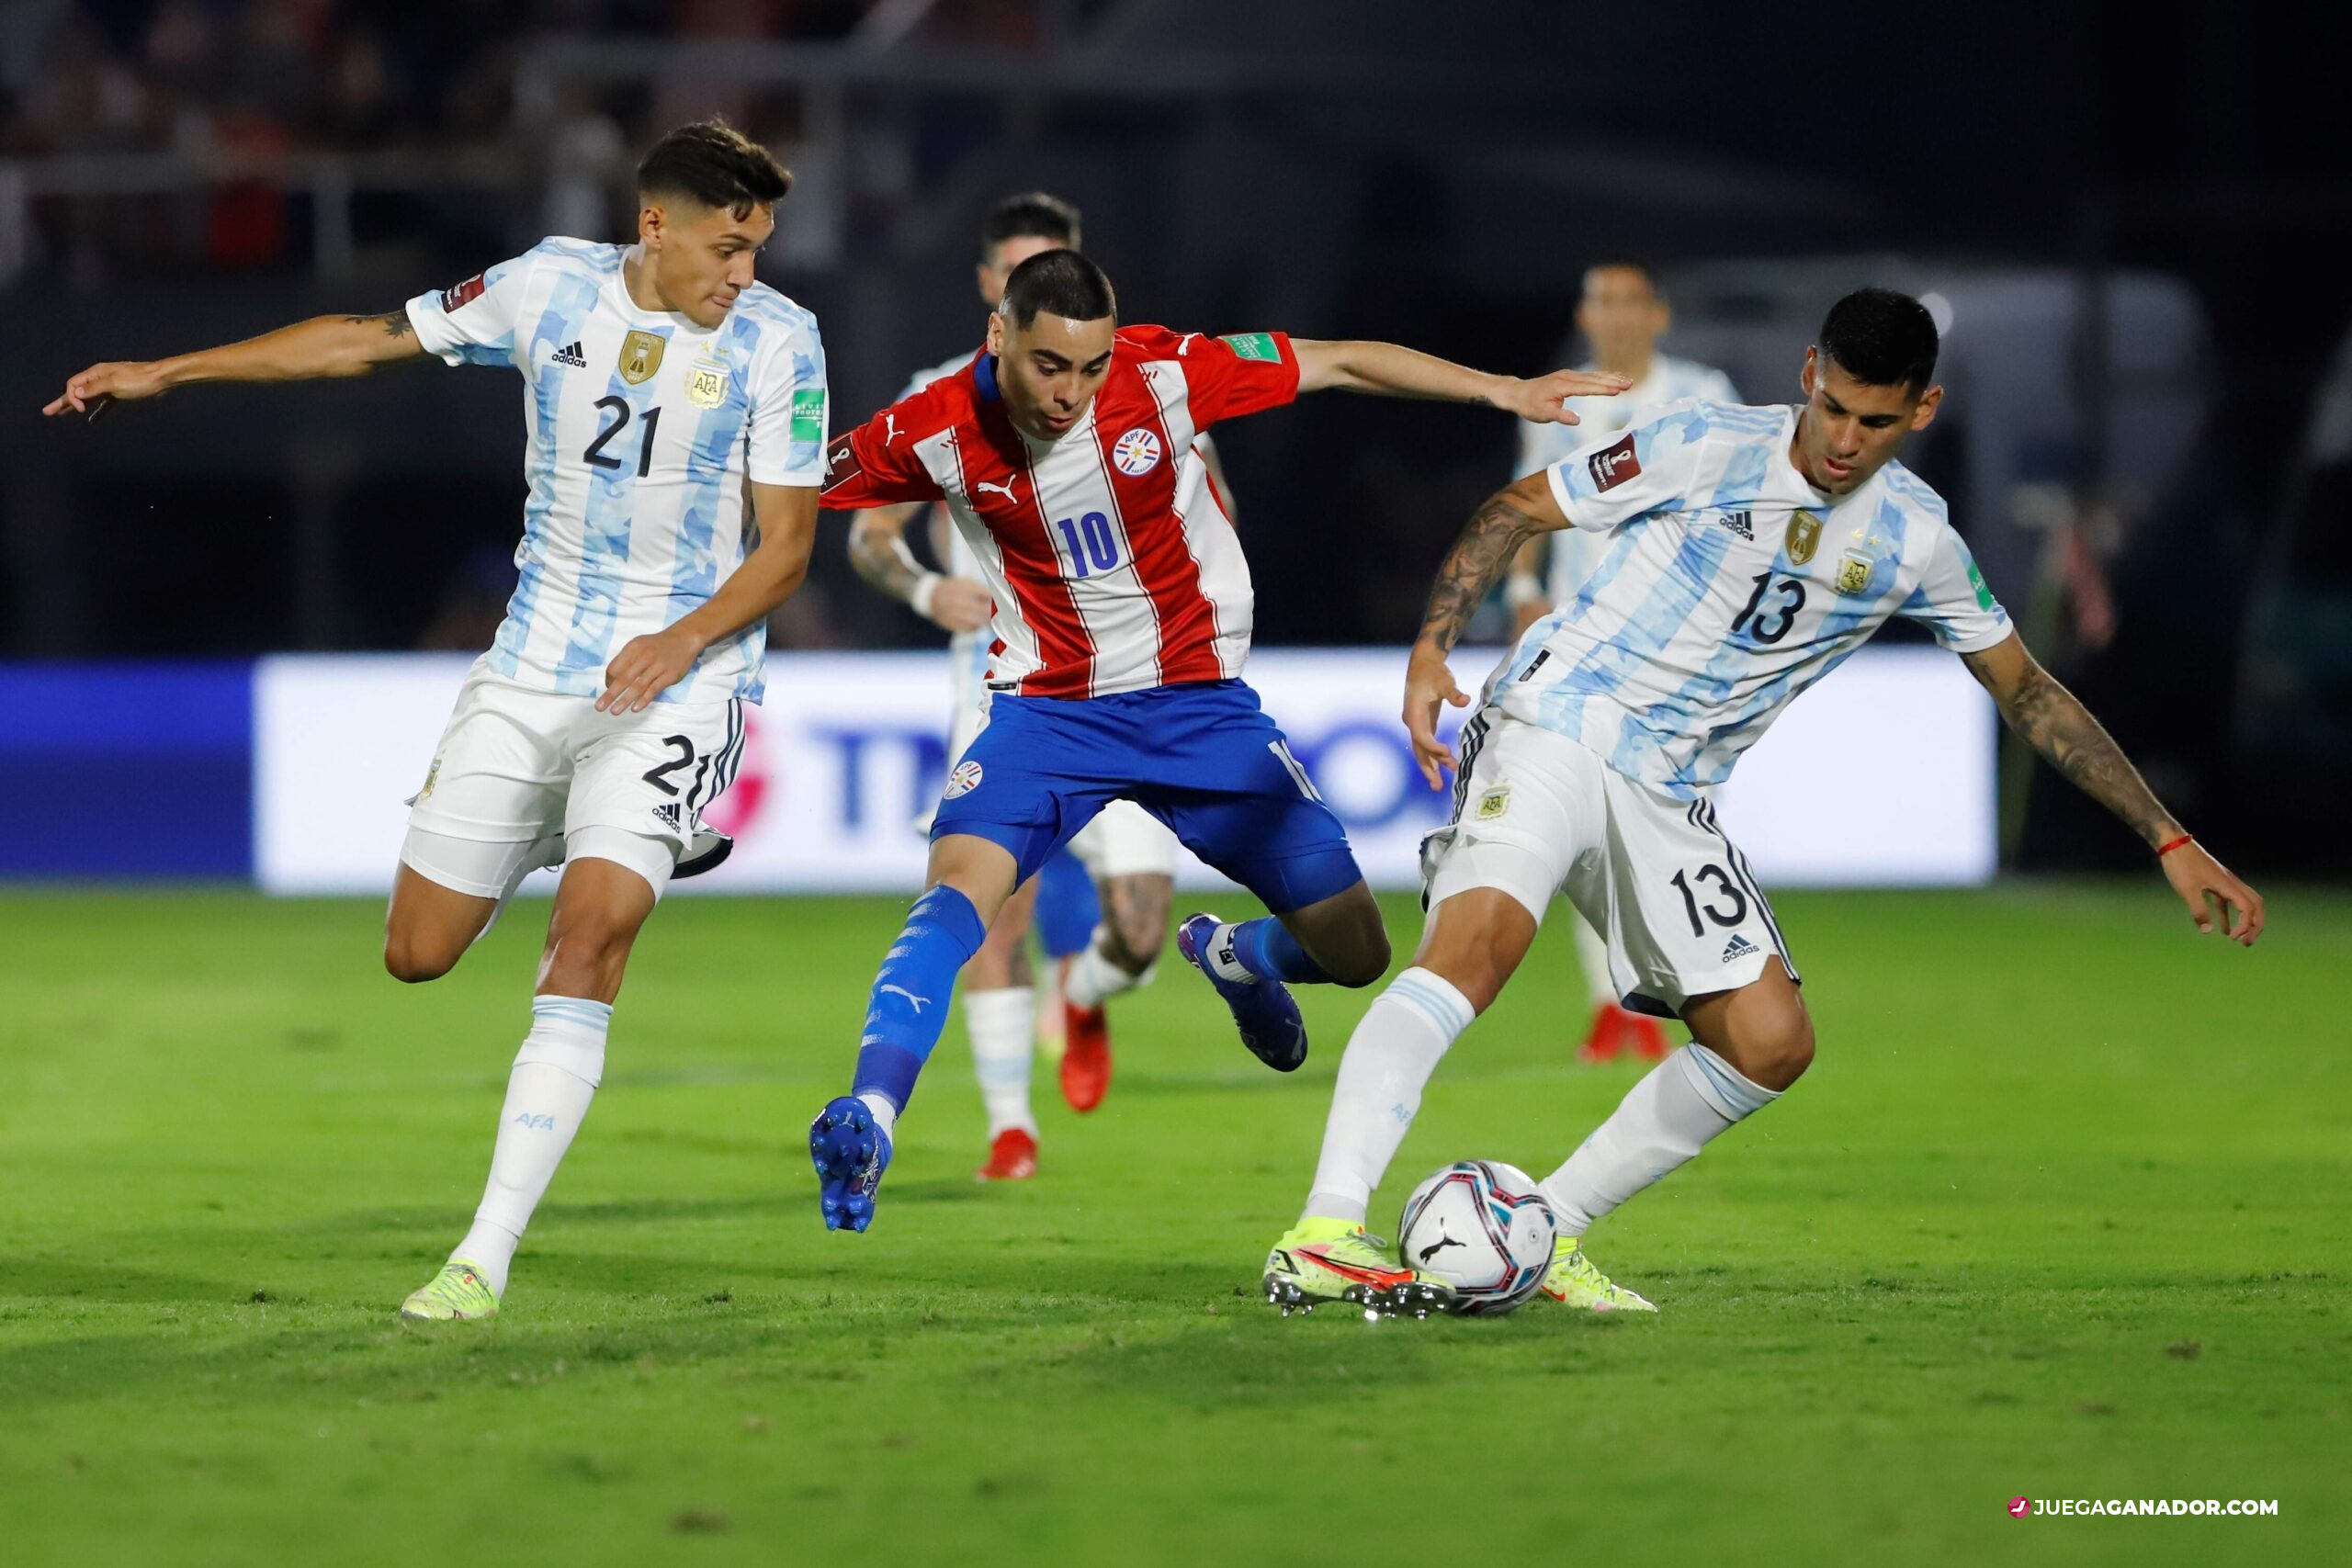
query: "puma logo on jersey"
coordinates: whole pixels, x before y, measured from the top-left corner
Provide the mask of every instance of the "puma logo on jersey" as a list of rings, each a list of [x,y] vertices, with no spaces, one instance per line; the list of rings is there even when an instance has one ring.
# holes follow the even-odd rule
[[[886,984],[877,987],[877,995],[896,994],[906,998],[919,1016],[922,1007],[928,1003],[930,998],[920,997],[906,988],[894,985]]]
[[[1189,357],[1189,344],[1203,335],[1196,333],[1185,333],[1180,340],[1177,354],[1180,357]]]
[[[886,446],[895,442],[899,434],[896,428],[895,412],[886,412]]]
[[[978,481],[973,488],[978,491],[1000,491],[1009,504],[1017,502],[1016,489],[1018,482],[1018,475],[1003,482],[987,481]]]

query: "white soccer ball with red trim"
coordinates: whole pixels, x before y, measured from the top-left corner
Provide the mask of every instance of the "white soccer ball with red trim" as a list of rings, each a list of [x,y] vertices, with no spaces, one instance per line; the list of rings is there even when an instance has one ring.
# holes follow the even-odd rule
[[[1453,1289],[1464,1314],[1493,1315],[1511,1311],[1535,1294],[1552,1260],[1557,1229],[1556,1214],[1532,1179],[1521,1170],[1498,1161],[1471,1160],[1443,1168],[1420,1183],[1406,1201],[1398,1230],[1402,1262]]]

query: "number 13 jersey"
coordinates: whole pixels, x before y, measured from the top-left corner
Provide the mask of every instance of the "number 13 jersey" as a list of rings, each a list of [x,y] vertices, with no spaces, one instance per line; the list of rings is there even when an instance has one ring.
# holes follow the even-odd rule
[[[526,384],[527,496],[517,587],[483,667],[492,675],[531,689],[582,696],[599,693],[608,661],[634,637],[662,630],[706,602],[757,543],[745,483],[814,487],[820,481],[827,414],[824,357],[815,317],[775,290],[754,281],[715,329],[635,304],[625,287],[622,246],[555,237],[451,288],[417,296],[405,309],[423,346],[448,363],[506,366],[520,371]],[[757,623],[707,649],[686,677],[663,692],[659,701],[704,703],[762,697],[765,626]]]
[[[908,397],[830,445],[822,505],[845,510],[942,498],[993,593],[996,607],[989,688],[1026,696],[1076,698],[1239,676],[1248,652],[1254,607],[1250,575],[1238,540],[1216,498],[1193,438],[1217,422],[1292,401],[1299,371],[1288,337],[1267,332],[1218,339],[1138,324],[1116,332],[1110,370],[1079,423],[1056,441],[1027,436],[1011,423],[989,355]]]
[[[1532,627],[1488,683],[1487,703],[1594,750],[1617,772],[1688,800],[1719,784],[1787,704],[1837,666],[1893,615],[1922,622],[1941,646],[1959,654],[1983,650],[2011,636],[2010,621],[1984,581],[1935,491],[1894,461],[1842,498],[1813,489],[1788,457],[1801,410],[1690,401],[1673,405],[1620,436],[1600,440],[1545,469],[1554,496],[1574,527],[1606,536],[1597,565],[1574,597]]]

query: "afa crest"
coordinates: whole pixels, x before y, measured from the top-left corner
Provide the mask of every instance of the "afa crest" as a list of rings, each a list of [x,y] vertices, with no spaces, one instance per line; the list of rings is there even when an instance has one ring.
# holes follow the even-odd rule
[[[1504,784],[1486,791],[1480,797],[1476,813],[1476,819],[1482,821],[1494,820],[1506,815],[1510,807],[1510,785]]]
[[[718,408],[725,400],[729,380],[729,371],[726,366],[706,361],[695,364],[689,370],[685,395],[692,405],[707,410]]]
[[[618,367],[622,379],[628,385],[643,384],[659,371],[667,340],[654,333],[632,329],[625,337],[619,355]]]
[[[1809,511],[1799,508],[1793,514],[1787,527],[1784,547],[1790,562],[1798,565],[1809,563],[1816,553],[1822,530],[1822,520]]]
[[[1842,595],[1860,595],[1868,592],[1873,572],[1873,561],[1866,555],[1857,552],[1849,552],[1840,558],[1834,580],[1835,592]]]

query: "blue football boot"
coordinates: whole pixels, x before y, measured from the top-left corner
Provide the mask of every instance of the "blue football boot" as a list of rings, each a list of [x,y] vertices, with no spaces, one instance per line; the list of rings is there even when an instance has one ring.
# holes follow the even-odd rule
[[[820,1181],[821,1213],[827,1229],[864,1232],[873,1221],[876,1189],[892,1156],[892,1142],[864,1102],[852,1096],[831,1100],[812,1123],[809,1135],[810,1155]]]
[[[1204,913],[1188,917],[1178,929],[1177,944],[1183,958],[1202,972],[1230,1010],[1243,1043],[1261,1062],[1280,1072],[1295,1071],[1306,1059],[1308,1041],[1301,1012],[1286,987],[1278,980],[1246,974],[1235,961],[1230,942],[1233,927],[1220,923],[1215,916]]]

